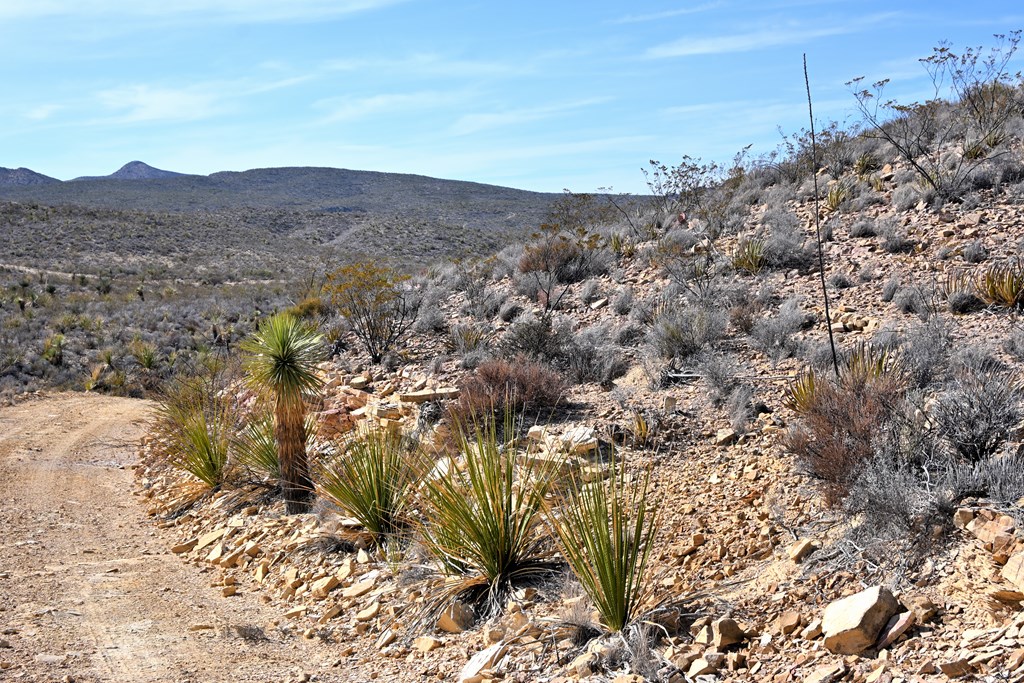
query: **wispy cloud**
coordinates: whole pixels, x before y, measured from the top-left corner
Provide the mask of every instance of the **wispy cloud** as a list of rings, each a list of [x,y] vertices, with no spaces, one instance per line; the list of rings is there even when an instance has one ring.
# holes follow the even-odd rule
[[[342,16],[391,6],[408,0],[272,0],[23,0],[6,0],[0,4],[0,19],[27,19],[60,17],[89,18],[104,18],[113,16],[121,18],[144,19],[192,18],[207,21],[227,21],[243,23],[314,20]]]
[[[24,117],[33,121],[43,121],[49,118],[64,107],[62,105],[54,104],[44,104],[33,107],[24,113]]]
[[[177,89],[144,85],[133,85],[101,91],[97,95],[97,100],[113,117],[114,121],[123,123],[192,121],[210,117],[220,111],[218,98],[211,92],[199,89]]]
[[[894,17],[895,12],[871,16],[857,21],[838,24],[813,26],[798,24],[790,24],[762,29],[755,31],[714,36],[687,36],[671,42],[651,47],[646,53],[647,57],[656,59],[702,55],[734,53],[754,51],[766,48],[800,43],[824,37],[857,33],[871,26],[876,25]]]
[[[470,77],[491,77],[525,75],[535,71],[537,67],[528,61],[519,63],[477,60],[453,59],[434,53],[419,53],[396,59],[341,59],[328,61],[323,67],[325,71],[342,71],[346,72],[371,71],[376,73],[387,72],[408,75],[449,78]]]
[[[610,101],[611,97],[601,97],[542,106],[526,108],[513,109],[497,112],[466,114],[459,118],[448,131],[454,135],[467,135],[490,129],[516,125],[550,118],[563,113],[604,103]]]
[[[607,21],[606,23],[616,25],[639,23],[664,20],[679,16],[691,15],[714,9],[721,6],[722,2],[710,2],[691,7],[679,8],[677,9],[645,14],[626,15],[618,18]]]
[[[361,119],[369,116],[391,112],[404,112],[450,104],[458,98],[450,93],[425,91],[409,93],[388,93],[359,98],[334,97],[314,102],[314,107],[328,112],[318,121],[322,123],[334,123]]]

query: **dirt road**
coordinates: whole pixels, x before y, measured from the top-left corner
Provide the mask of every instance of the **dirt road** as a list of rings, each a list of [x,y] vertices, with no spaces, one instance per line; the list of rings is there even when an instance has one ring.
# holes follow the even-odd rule
[[[320,681],[364,680],[355,670],[332,668],[333,647],[268,627],[274,615],[252,596],[222,598],[199,568],[187,565],[167,550],[174,539],[157,531],[132,491],[135,450],[153,405],[143,401],[82,394],[59,394],[0,409],[0,681],[130,681],[134,683],[184,681],[266,681],[303,680],[304,673]]]

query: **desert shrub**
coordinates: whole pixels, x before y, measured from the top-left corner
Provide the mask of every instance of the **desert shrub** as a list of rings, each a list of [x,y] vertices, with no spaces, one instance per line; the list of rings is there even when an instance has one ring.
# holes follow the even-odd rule
[[[628,314],[632,310],[634,294],[632,286],[628,285],[624,285],[618,289],[615,296],[612,301],[612,309],[618,315],[623,316]]]
[[[578,333],[573,340],[559,365],[564,367],[566,376],[575,383],[595,382],[605,386],[610,386],[614,380],[624,375],[629,370],[629,361],[620,349],[606,342],[610,335],[606,327],[600,326]]]
[[[962,256],[965,261],[969,263],[980,263],[984,261],[988,258],[988,252],[983,243],[978,240],[972,240],[962,249]]]
[[[910,286],[899,289],[894,296],[892,300],[897,309],[904,313],[912,313],[927,319],[931,312],[929,305],[924,293],[919,287]]]
[[[462,383],[459,401],[454,410],[458,421],[470,423],[481,420],[493,413],[500,419],[506,414],[531,412],[541,409],[554,407],[565,395],[566,385],[561,375],[549,366],[520,355],[510,362],[502,359],[491,360],[480,364]]]
[[[509,416],[502,430],[492,421],[457,425],[458,451],[464,461],[464,467],[451,467],[444,476],[428,476],[423,483],[421,502],[422,516],[421,533],[425,547],[449,575],[467,577],[462,581],[450,582],[432,604],[441,608],[453,598],[469,599],[482,607],[485,614],[499,611],[514,587],[552,575],[554,567],[551,554],[544,543],[545,536],[540,513],[553,480],[554,469],[539,458],[518,459],[509,435],[514,431]]]
[[[640,325],[635,323],[627,322],[614,329],[613,337],[616,344],[625,347],[631,347],[636,346],[644,340],[646,334],[644,328]]]
[[[734,158],[732,168],[726,168],[713,162],[705,163],[699,158],[685,156],[677,166],[671,167],[653,160],[649,164],[650,168],[643,170],[652,199],[656,225],[652,225],[652,231],[678,224],[680,216],[697,224],[706,237],[713,241],[723,234],[734,231],[741,225],[748,208],[746,204],[733,201],[744,175],[744,152]]]
[[[325,319],[333,314],[333,312],[329,304],[319,297],[315,296],[308,296],[286,309],[289,314],[296,318],[314,321]]]
[[[1024,415],[1022,404],[1023,393],[1006,374],[990,367],[976,367],[969,370],[961,369],[938,399],[932,413],[939,432],[952,446],[961,460],[970,463],[978,463],[995,455],[1006,441],[1011,430]]]
[[[879,229],[879,235],[881,238],[881,245],[884,251],[888,253],[904,253],[912,250],[915,244],[912,240],[907,239],[902,229],[892,220],[883,222]]]
[[[874,237],[877,233],[877,229],[876,220],[869,218],[862,218],[854,222],[849,229],[849,233],[851,237],[855,238]]]
[[[910,459],[911,451],[926,434],[920,430],[901,430],[890,424],[884,424],[877,427],[884,436],[876,441],[876,448],[853,473],[854,477],[844,501],[844,509],[855,522],[853,534],[867,542],[912,537],[923,532],[920,521],[936,516],[936,500],[920,474],[921,468]]]
[[[751,420],[755,417],[754,410],[754,389],[748,385],[743,383],[737,383],[729,394],[725,407],[730,420],[730,427],[738,433],[744,433]]]
[[[1024,330],[1020,329],[1015,329],[1009,333],[1004,343],[1004,350],[1019,361],[1024,361]]]
[[[492,320],[500,311],[507,298],[506,294],[500,290],[493,287],[486,287],[481,292],[471,295],[467,293],[466,300],[462,310],[474,317],[483,320]]]
[[[883,285],[881,293],[881,300],[884,302],[892,301],[894,297],[900,288],[900,281],[896,276],[892,276]]]
[[[499,310],[498,315],[499,318],[502,322],[509,323],[516,319],[523,311],[523,307],[515,301],[506,301]]]
[[[791,385],[787,393],[787,404],[800,417],[801,425],[791,428],[785,443],[807,471],[824,482],[828,499],[834,503],[844,498],[863,465],[873,455],[873,440],[881,425],[885,425],[905,391],[904,373],[901,362],[889,351],[867,344],[862,344],[843,354],[839,378],[807,371]]]
[[[601,297],[601,287],[599,281],[592,279],[584,282],[580,288],[579,297],[581,302],[585,304],[589,304]]]
[[[797,269],[802,272],[809,272],[817,263],[816,252],[808,245],[804,235],[800,233],[798,225],[792,225],[788,222],[777,225],[772,229],[764,244],[764,263],[772,269],[781,270]]]
[[[333,304],[341,315],[348,319],[354,333],[374,363],[378,363],[397,343],[416,320],[419,303],[413,292],[406,290],[403,285],[408,278],[389,267],[369,262],[359,262],[341,268],[328,275],[328,290]]]
[[[798,299],[792,298],[782,304],[777,315],[762,317],[753,327],[750,332],[751,336],[761,350],[775,362],[795,355],[799,349],[799,343],[793,336],[802,328],[806,321],[806,316],[801,312]]]
[[[944,199],[957,199],[966,191],[972,174],[992,156],[1000,156],[995,150],[1006,139],[1008,124],[1020,118],[1020,94],[1017,85],[1018,76],[1007,69],[1017,49],[1021,32],[1015,31],[1007,35],[996,36],[998,43],[986,56],[980,48],[968,48],[958,53],[945,44],[935,47],[931,56],[921,60],[934,86],[932,96],[925,102],[900,103],[885,97],[884,92],[888,79],[874,83],[870,89],[864,88],[860,78],[850,81],[864,123],[877,135],[888,141],[921,182]]]
[[[687,229],[676,229],[669,232],[658,242],[653,260],[673,283],[685,289],[695,301],[705,301],[719,270],[719,258],[713,241],[705,235],[698,235]]]
[[[612,632],[620,632],[634,621],[650,591],[650,583],[645,571],[657,531],[658,509],[651,496],[649,472],[638,480],[627,479],[626,468],[613,456],[609,463],[609,475],[606,480],[588,483],[577,482],[567,501],[557,509],[548,511],[547,518],[560,542],[561,552],[601,616],[605,626]]]
[[[834,273],[829,279],[829,283],[836,289],[846,289],[854,286],[854,282],[846,273]]]
[[[712,309],[696,306],[679,306],[666,309],[657,316],[648,335],[648,341],[662,358],[669,360],[683,360],[713,345],[724,335],[726,326],[726,313],[719,309]]]
[[[509,327],[499,341],[500,351],[505,358],[520,356],[547,363],[556,363],[564,357],[572,342],[572,333],[568,326],[545,316],[539,318],[524,316]]]
[[[425,303],[419,307],[416,319],[412,327],[417,332],[421,333],[442,332],[447,328],[447,319],[443,311],[436,305],[432,305]]]
[[[999,504],[1012,506],[1024,496],[1024,456],[1017,452],[993,456],[978,462],[958,462],[949,466],[942,480],[942,484],[948,492],[951,502],[956,503],[968,497],[985,498]]]
[[[920,388],[926,387],[938,378],[944,376],[948,363],[953,341],[952,336],[945,321],[940,316],[933,316],[924,323],[910,329],[907,333],[902,345],[902,355],[909,380],[913,386]]]
[[[906,211],[915,207],[923,197],[920,188],[913,184],[907,184],[896,188],[892,193],[892,207],[898,211]]]
[[[317,491],[320,496],[336,505],[348,515],[358,520],[379,546],[400,536],[410,528],[412,521],[409,512],[414,499],[411,493],[413,486],[419,482],[423,473],[424,462],[410,441],[386,430],[372,430],[342,443],[338,454],[322,463],[317,474]]]
[[[721,405],[730,395],[738,382],[736,377],[739,371],[738,365],[732,356],[724,352],[706,351],[697,355],[693,360],[693,368],[703,381],[707,389],[709,397],[714,405]]]
[[[546,312],[556,309],[567,290],[566,285],[604,274],[610,266],[610,260],[601,248],[601,237],[569,210],[556,203],[550,222],[542,225],[533,242],[526,244],[518,264],[519,271],[536,291],[536,295]]]

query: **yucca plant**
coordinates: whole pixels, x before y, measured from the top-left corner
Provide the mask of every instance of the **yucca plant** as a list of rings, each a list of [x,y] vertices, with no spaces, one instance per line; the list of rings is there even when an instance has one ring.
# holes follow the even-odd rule
[[[745,271],[751,275],[755,275],[759,273],[765,264],[765,241],[762,239],[752,238],[743,238],[738,242],[735,250],[732,256],[732,264],[735,269]]]
[[[41,356],[44,360],[55,366],[62,366],[64,358],[63,354],[65,343],[65,337],[61,334],[54,334],[44,340],[43,349]]]
[[[322,381],[316,373],[316,365],[325,355],[321,336],[306,324],[289,315],[279,313],[267,319],[261,324],[253,337],[243,342],[242,348],[248,355],[245,361],[250,383],[259,390],[272,395],[274,403],[274,427],[280,466],[281,479],[287,515],[308,512],[313,491],[306,451],[306,434],[304,426],[306,410],[306,400],[320,389]]]
[[[871,173],[881,168],[881,164],[877,157],[870,153],[864,153],[859,156],[854,163],[853,169],[855,174],[861,179],[865,178]]]
[[[837,211],[840,207],[850,196],[850,191],[848,187],[841,183],[836,183],[829,189],[825,198],[825,207],[828,211],[833,212]]]
[[[982,273],[977,282],[978,295],[986,303],[1010,309],[1024,308],[1024,260],[1018,259],[1013,262],[993,264]]]
[[[222,391],[216,377],[179,377],[171,382],[164,392],[157,411],[157,432],[167,441],[167,458],[172,465],[189,473],[208,487],[217,489],[223,482],[228,460],[229,449],[235,426],[235,407],[229,395]]]
[[[369,431],[346,442],[338,455],[323,465],[318,472],[317,490],[320,495],[360,522],[378,546],[385,546],[387,542],[400,536],[410,528],[411,522],[409,511],[412,499],[412,489],[423,473],[423,458],[409,439],[385,430],[378,429]]]
[[[610,631],[619,632],[636,620],[650,592],[650,585],[645,571],[657,532],[658,508],[650,493],[650,476],[648,472],[637,482],[628,482],[625,467],[613,455],[608,464],[609,471],[607,480],[590,483],[577,482],[572,495],[559,508],[547,511],[547,519],[559,540],[561,552]]]
[[[545,498],[552,485],[556,463],[534,458],[517,459],[512,443],[501,437],[513,433],[513,419],[507,416],[500,428],[492,418],[481,423],[456,425],[457,448],[464,458],[464,467],[453,467],[443,474],[426,479],[422,491],[422,536],[427,549],[439,561],[447,574],[464,576],[464,580],[454,582],[436,602],[441,605],[450,598],[463,597],[481,605],[487,613],[496,611],[511,588],[549,575],[554,567],[540,513]]]
[[[906,368],[902,357],[888,348],[874,344],[861,342],[857,344],[843,355],[840,368],[840,381],[844,386],[855,387],[870,383],[885,382],[900,385],[906,378]]]

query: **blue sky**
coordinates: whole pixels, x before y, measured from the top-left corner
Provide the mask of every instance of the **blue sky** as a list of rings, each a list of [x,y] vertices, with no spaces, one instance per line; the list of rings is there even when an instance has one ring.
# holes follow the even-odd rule
[[[855,76],[893,79],[890,93],[909,98],[927,96],[928,80],[917,60],[943,39],[957,46],[993,44],[992,35],[1024,27],[1024,8],[1017,2],[765,0],[761,2],[637,0],[633,2],[492,2],[417,0],[0,0],[0,122],[0,166],[23,166],[60,178],[107,174],[134,158],[170,170],[197,173],[275,166],[324,166],[413,173],[547,191],[644,190],[641,168],[652,158],[674,164],[684,154],[727,162],[745,144],[765,153],[780,142],[779,128],[792,133],[807,125],[800,54],[808,54],[817,119],[853,120],[853,99],[844,83]]]

